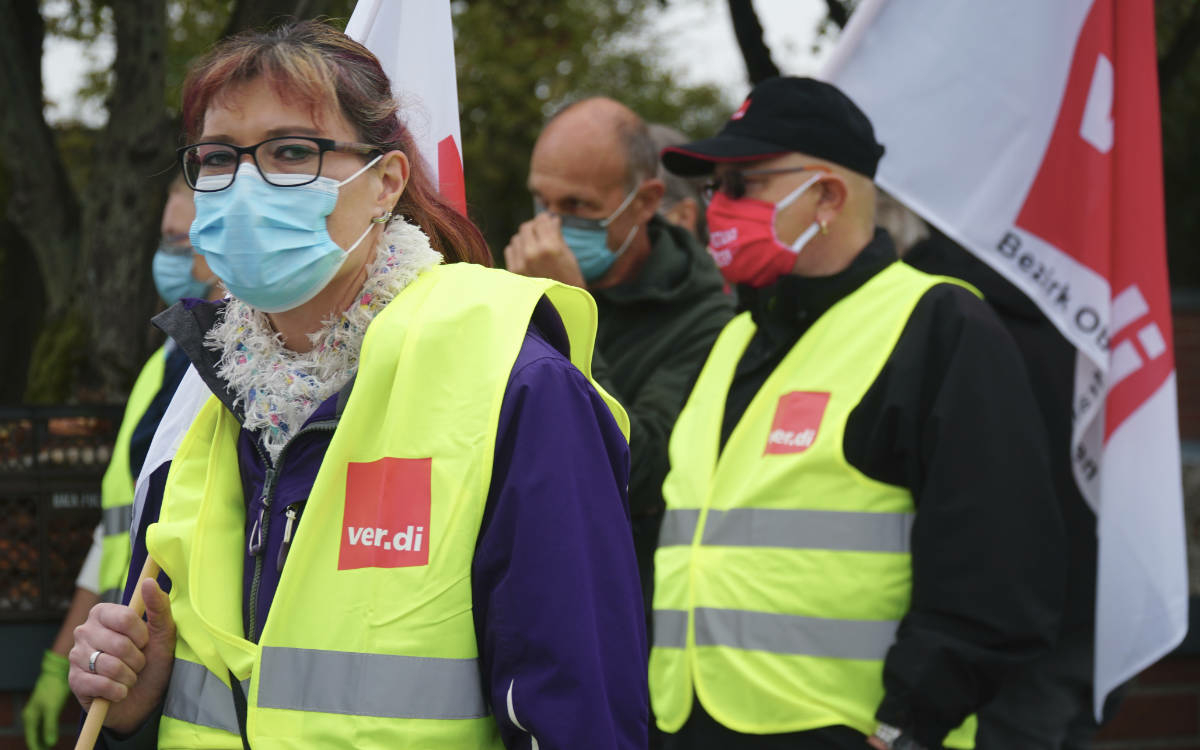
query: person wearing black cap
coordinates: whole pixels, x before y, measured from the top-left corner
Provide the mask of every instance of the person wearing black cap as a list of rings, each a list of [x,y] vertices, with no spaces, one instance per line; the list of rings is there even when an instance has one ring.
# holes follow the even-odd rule
[[[963,282],[927,275],[899,262],[888,234],[874,227],[875,169],[884,152],[867,117],[836,87],[807,78],[773,78],[760,83],[715,137],[663,150],[666,169],[687,176],[710,175],[709,249],[728,282],[737,284],[741,312],[720,334],[671,435],[664,493],[667,507],[655,559],[654,630],[649,672],[652,706],[665,748],[971,748],[974,743],[974,712],[985,705],[1006,673],[1049,648],[1060,618],[1064,585],[1063,527],[1053,494],[1046,439],[1019,352],[991,309]]]

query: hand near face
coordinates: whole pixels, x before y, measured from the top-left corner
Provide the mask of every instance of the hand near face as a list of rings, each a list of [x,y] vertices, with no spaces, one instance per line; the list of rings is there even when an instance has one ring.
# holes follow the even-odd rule
[[[176,634],[168,597],[151,578],[140,581],[148,620],[144,622],[131,608],[115,604],[99,604],[92,608],[85,623],[75,629],[75,643],[69,654],[70,668],[68,680],[71,689],[85,710],[89,710],[95,698],[104,698],[113,702],[104,725],[122,732],[135,731],[162,700],[172,671]],[[95,660],[95,673],[88,669],[91,653],[101,651]]]
[[[579,264],[562,237],[560,218],[548,213],[541,213],[520,225],[518,233],[512,237],[504,252],[507,270],[525,276],[547,278],[582,288],[587,286],[579,268]]]

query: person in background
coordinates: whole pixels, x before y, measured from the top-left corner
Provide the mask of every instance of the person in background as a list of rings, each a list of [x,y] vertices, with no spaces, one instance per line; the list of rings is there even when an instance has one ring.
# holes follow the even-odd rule
[[[664,520],[656,560],[655,625],[649,671],[653,711],[666,748],[787,748],[799,750],[973,747],[974,713],[986,705],[1009,672],[1046,652],[1060,625],[1065,574],[1063,526],[1053,492],[1046,439],[1020,354],[992,310],[963,282],[924,274],[898,261],[888,233],[876,228],[873,176],[883,151],[866,116],[839,89],[811,78],[772,78],[759,83],[716,137],[665,149],[665,167],[684,176],[712,175],[708,213],[710,248],[744,308],[718,338],[671,436]]]
[[[645,123],[629,108],[608,98],[589,98],[570,105],[551,118],[536,141],[531,158],[528,182],[537,215],[522,224],[503,252],[509,270],[522,275],[548,278],[589,290],[596,300],[599,316],[593,371],[598,382],[624,405],[630,417],[631,472],[629,490],[634,541],[647,612],[653,585],[653,552],[663,511],[661,487],[667,469],[666,440],[688,390],[719,331],[733,314],[733,301],[723,293],[722,277],[692,233],[658,216],[665,186],[657,176],[657,151]]]
[[[169,341],[145,363],[130,393],[115,444],[113,455],[102,480],[102,518],[76,581],[76,591],[52,647],[43,656],[42,669],[21,717],[29,750],[44,750],[57,743],[59,718],[70,691],[67,681],[69,666],[67,655],[73,643],[73,630],[84,623],[91,608],[99,602],[120,602],[130,558],[129,534],[134,480],[140,471],[154,431],[187,366],[187,357]],[[202,256],[193,252],[187,235],[195,213],[191,191],[181,177],[171,182],[161,221],[161,238],[152,263],[152,275],[160,297],[169,307],[183,297],[216,299],[222,294]]]
[[[974,255],[935,228],[927,238],[916,243],[904,257],[905,262],[928,273],[938,273],[965,280],[980,290],[1020,349],[1049,439],[1054,488],[1066,527],[1068,571],[1065,606],[1057,643],[1049,653],[1016,671],[1000,685],[994,700],[979,711],[978,750],[1086,750],[1099,727],[1092,710],[1094,664],[1097,539],[1095,514],[1081,494],[1073,474],[1071,405],[1075,387],[1076,349],[1022,291]],[[1105,705],[1105,716],[1113,715],[1120,690]]]
[[[708,239],[705,224],[705,206],[702,191],[702,185],[699,180],[683,178],[670,172],[659,162],[657,175],[664,185],[664,193],[659,210],[660,215],[669,222],[686,229],[694,235],[701,245],[705,245]],[[663,124],[651,123],[647,125],[657,153],[668,147],[683,144],[690,139],[678,129]]]
[[[146,550],[134,549],[130,570],[139,570],[146,555],[160,565],[169,596],[151,579],[139,581],[148,620],[111,604],[94,607],[71,649],[70,685],[86,709],[97,696],[113,700],[101,738],[106,747],[641,748],[646,742],[645,632],[628,516],[628,421],[621,407],[589,377],[596,307],[583,289],[486,268],[491,256],[478,229],[437,194],[379,62],[369,50],[325,23],[303,22],[223,40],[194,64],[184,84],[182,119],[190,144],[179,150],[180,166],[196,198],[191,240],[230,295],[217,304],[185,300],[154,319],[182,348],[211,392],[172,458],[148,478]]]

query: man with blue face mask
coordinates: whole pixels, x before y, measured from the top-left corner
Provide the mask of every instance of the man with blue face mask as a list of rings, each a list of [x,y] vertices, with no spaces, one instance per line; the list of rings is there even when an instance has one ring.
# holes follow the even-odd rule
[[[546,277],[588,289],[597,301],[599,320],[593,364],[593,376],[625,406],[631,421],[631,471],[629,493],[635,545],[648,612],[651,592],[653,552],[663,511],[661,488],[667,469],[666,440],[687,392],[720,329],[733,315],[733,303],[713,262],[691,233],[657,215],[665,188],[657,176],[657,150],[645,124],[633,111],[612,99],[592,98],[572,104],[551,118],[534,146],[528,182],[537,214],[523,225],[504,250],[508,270],[525,275]]]

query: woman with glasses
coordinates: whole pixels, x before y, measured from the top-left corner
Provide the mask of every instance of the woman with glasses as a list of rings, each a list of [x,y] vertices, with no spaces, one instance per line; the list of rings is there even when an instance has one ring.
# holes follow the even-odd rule
[[[155,319],[184,349],[213,394],[183,438],[173,462],[152,478],[146,551],[163,569],[159,581],[140,581],[148,612],[145,623],[117,605],[98,605],[77,632],[69,683],[86,709],[97,696],[113,701],[102,737],[108,747],[643,747],[646,741],[645,636],[627,512],[628,455],[626,414],[588,376],[595,327],[595,305],[582,290],[484,268],[490,256],[478,230],[436,195],[377,61],[365,48],[324,24],[304,23],[225,41],[196,64],[185,83],[183,118],[190,142],[178,154],[198,210],[190,239],[233,297],[217,304],[183,303]]]

